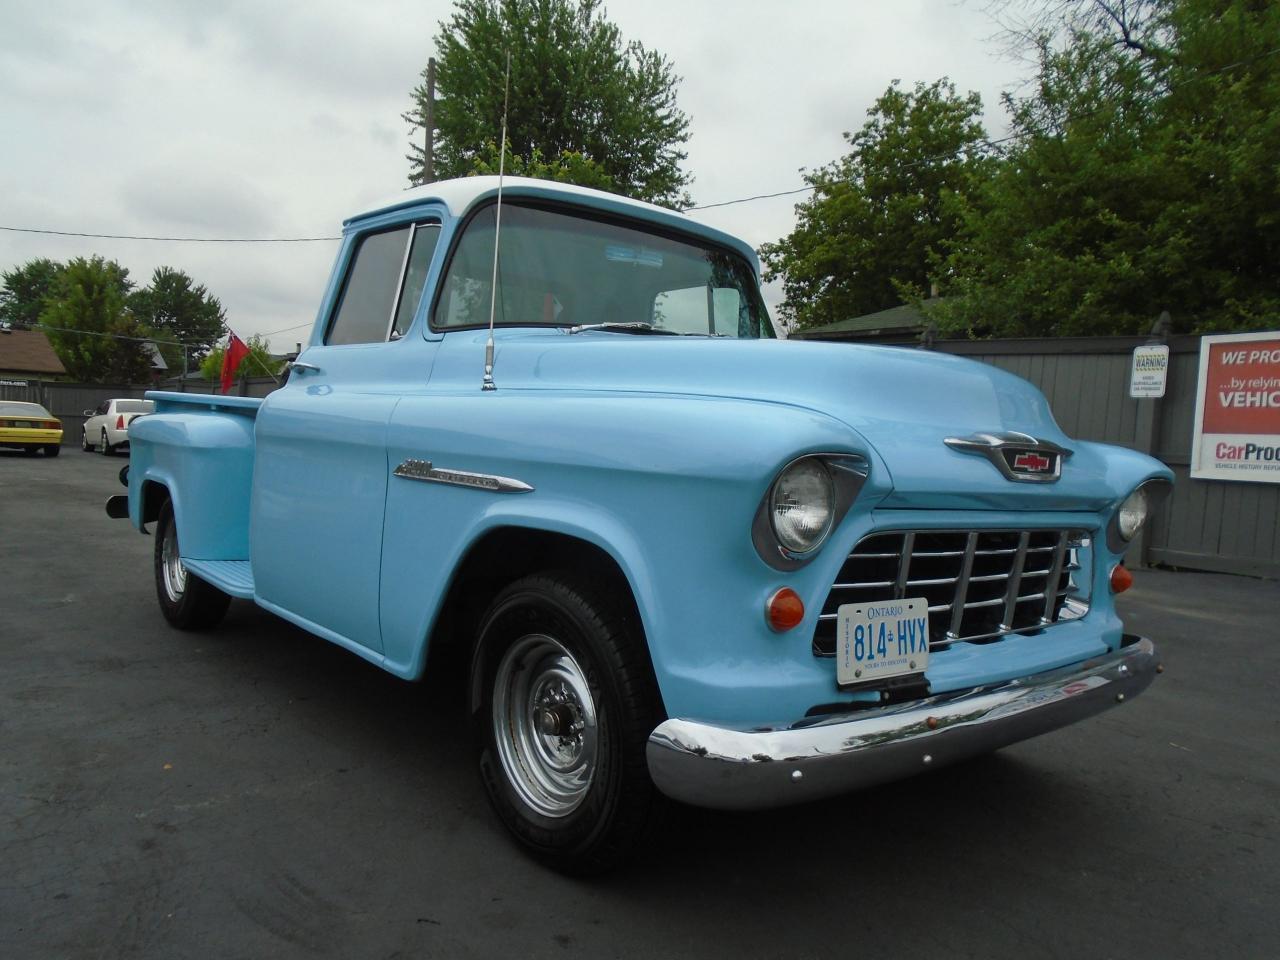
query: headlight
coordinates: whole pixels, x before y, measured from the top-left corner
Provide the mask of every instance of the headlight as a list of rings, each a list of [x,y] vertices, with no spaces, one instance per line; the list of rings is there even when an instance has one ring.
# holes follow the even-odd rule
[[[831,476],[827,468],[821,460],[809,457],[797,461],[785,469],[775,482],[770,497],[770,516],[774,535],[783,548],[793,554],[807,554],[817,549],[831,530],[834,507],[834,494]]]
[[[1106,530],[1106,545],[1113,554],[1122,555],[1142,527],[1161,506],[1172,489],[1172,484],[1162,476],[1145,481],[1132,491],[1120,504],[1109,520]]]
[[[1150,504],[1147,492],[1143,487],[1138,487],[1122,502],[1117,515],[1117,529],[1121,537],[1126,541],[1130,541],[1142,527],[1148,516]]]

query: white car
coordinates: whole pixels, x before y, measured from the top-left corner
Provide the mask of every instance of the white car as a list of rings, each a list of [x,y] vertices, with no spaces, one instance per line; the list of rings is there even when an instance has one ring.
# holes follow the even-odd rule
[[[104,400],[96,410],[86,410],[83,414],[87,417],[82,430],[82,451],[89,452],[94,450],[110,456],[115,450],[128,445],[128,424],[137,417],[154,412],[154,401],[122,398]]]

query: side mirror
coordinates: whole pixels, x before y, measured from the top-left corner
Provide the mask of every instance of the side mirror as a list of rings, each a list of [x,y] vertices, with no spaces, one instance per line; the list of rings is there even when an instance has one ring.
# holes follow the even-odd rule
[[[95,415],[95,410],[83,410],[83,416],[87,417],[91,417]]]

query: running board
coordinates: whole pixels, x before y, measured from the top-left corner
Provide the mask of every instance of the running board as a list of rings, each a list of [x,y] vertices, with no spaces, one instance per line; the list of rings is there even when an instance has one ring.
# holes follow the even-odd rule
[[[188,571],[233,597],[248,599],[254,599],[255,584],[250,560],[196,560],[183,557],[181,561]]]

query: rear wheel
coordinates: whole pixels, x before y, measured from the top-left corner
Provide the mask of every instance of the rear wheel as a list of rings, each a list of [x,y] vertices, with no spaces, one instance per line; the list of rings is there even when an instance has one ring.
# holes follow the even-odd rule
[[[162,613],[171,624],[181,629],[198,630],[214,626],[223,618],[231,596],[189,573],[181,561],[172,501],[166,501],[161,510],[156,529],[154,553],[154,571],[157,595]]]
[[[61,449],[60,444],[48,444],[43,447],[46,457],[55,457],[59,455]]]
[[[649,733],[663,717],[645,643],[636,620],[604,590],[569,574],[528,576],[500,592],[484,619],[472,669],[472,707],[481,773],[492,806],[517,840],[537,857],[568,873],[598,873],[633,853],[653,829],[666,804],[649,779],[645,753]]]

